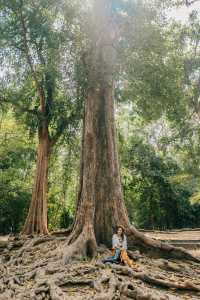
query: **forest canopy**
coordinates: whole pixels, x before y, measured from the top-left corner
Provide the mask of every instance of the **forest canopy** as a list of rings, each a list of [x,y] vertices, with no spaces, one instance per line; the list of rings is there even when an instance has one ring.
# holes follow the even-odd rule
[[[119,29],[117,40],[114,44],[115,53],[108,46],[104,54],[109,62],[104,69],[106,81],[110,80],[108,70],[112,70],[115,82],[114,87],[116,131],[121,179],[126,206],[130,220],[137,228],[152,229],[167,229],[200,227],[200,125],[200,12],[192,7],[192,1],[120,1],[113,1],[112,11]],[[48,0],[26,1],[1,1],[0,66],[0,114],[0,234],[21,232],[27,216],[31,200],[42,197],[36,190],[35,175],[39,183],[43,182],[43,187],[38,189],[45,189],[48,202],[48,227],[50,231],[68,227],[74,220],[80,175],[81,145],[85,96],[88,89],[93,82],[89,76],[88,63],[91,44],[88,40],[91,19],[86,8],[81,1],[52,1]],[[171,17],[168,10],[174,10],[185,4],[190,7],[187,20],[182,23]],[[113,67],[113,59],[117,67]]]

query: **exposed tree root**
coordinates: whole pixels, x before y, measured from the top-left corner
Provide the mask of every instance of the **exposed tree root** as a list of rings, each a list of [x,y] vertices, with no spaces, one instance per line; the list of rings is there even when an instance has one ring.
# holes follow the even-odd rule
[[[43,243],[51,241],[55,239],[55,237],[47,236],[36,236],[35,238],[29,239],[31,238],[22,239],[20,245],[22,246],[11,258],[8,264],[12,265],[13,264],[20,264],[21,262],[22,257],[25,251],[26,252],[31,252],[33,248],[34,247],[39,245]],[[9,249],[13,249],[17,248],[14,246],[10,246],[12,247]],[[12,242],[11,241],[11,245],[14,243]],[[17,244],[15,243],[13,244],[15,245]],[[19,242],[18,243],[19,245]]]
[[[76,286],[76,285],[78,286],[91,285],[92,287],[93,283],[93,280],[89,279],[83,279],[77,278],[79,279],[70,278],[72,279],[63,280],[65,281],[61,284],[58,284],[58,286],[63,287],[65,287],[69,285]]]
[[[151,254],[155,256],[155,255],[163,257],[179,259],[184,259],[193,261],[198,262],[200,262],[200,258],[199,258],[195,256],[185,249],[180,247],[176,247],[167,243],[163,242],[159,240],[153,239],[147,236],[141,232],[136,229],[135,227],[131,226],[129,226],[127,232],[132,245],[139,248],[146,252],[150,252]]]
[[[130,241],[130,245],[134,245],[133,246],[153,254],[153,256],[189,260],[194,261],[199,263],[200,259],[189,252],[183,248],[173,246],[167,243],[147,237],[142,233],[138,231],[135,227],[131,226],[127,226],[127,233]],[[93,226],[91,224],[84,226],[80,233],[77,227],[71,232],[64,247],[64,264],[69,263],[72,258],[77,257],[85,256],[94,257],[96,253],[97,247],[95,235]],[[130,251],[130,256],[135,259],[135,255]],[[137,254],[136,259],[138,259]]]
[[[50,299],[53,300],[67,300],[67,295],[63,292],[61,288],[57,286],[54,282],[50,282],[52,283],[49,283],[50,293]]]
[[[64,236],[66,239],[66,235],[67,237],[72,231],[72,225],[67,228],[68,229],[59,230],[51,232],[51,236],[59,236],[57,237]]]
[[[122,298],[126,299],[126,297],[133,299],[147,299],[151,300],[155,299],[159,300],[163,299],[163,300],[168,299],[170,298],[163,296],[162,299],[160,295],[155,292],[150,291],[142,289],[138,287],[131,282],[115,276],[114,274],[110,273],[109,275],[104,274],[101,278],[96,281],[98,284],[94,286],[99,293],[94,297],[94,300],[108,300],[117,299],[121,300]],[[104,282],[108,282],[108,290],[106,291],[102,284],[102,283],[106,283]]]
[[[139,231],[133,226],[127,225],[127,234],[130,242],[130,246],[134,248],[140,249],[141,251],[146,252],[154,256],[168,258],[181,259],[193,261],[199,263],[200,259],[185,249],[180,247],[176,247],[167,243],[149,237]],[[89,225],[87,226],[85,225],[80,233],[77,228],[70,234],[64,247],[64,262],[65,264],[69,262],[71,258],[75,257],[88,256],[92,257],[96,254],[97,246],[93,226]],[[137,261],[138,255],[130,251],[129,253],[130,257]],[[71,232],[71,227],[70,229],[68,232]]]
[[[65,264],[69,262],[72,258],[77,257],[85,256],[94,257],[95,255],[97,250],[97,246],[95,237],[93,229],[91,226],[84,226],[83,230],[82,231],[77,238],[75,238],[76,232],[72,232],[68,239],[68,240],[64,248],[64,262]]]
[[[105,283],[109,281],[109,278],[108,273],[107,275],[104,271],[102,274],[98,279],[93,282],[93,286],[97,292],[103,293],[103,283]]]
[[[105,282],[108,281],[109,287],[107,292],[103,291],[101,291],[101,293],[96,295],[94,298],[94,300],[110,300],[114,299],[118,284],[118,280],[113,276],[115,275],[110,275],[110,278],[105,278],[104,279],[104,280],[102,280],[100,280],[101,284],[101,286],[103,282]],[[101,290],[103,290],[103,286],[102,286],[101,287]],[[105,281],[106,280],[105,279],[107,280]]]
[[[139,279],[142,281],[150,284],[159,286],[167,288],[171,288],[181,290],[187,290],[200,292],[200,285],[196,285],[194,284],[190,281],[186,281],[181,283],[175,282],[170,281],[156,278],[151,276],[145,272],[138,273],[133,271],[132,269],[126,266],[112,265],[112,269],[113,267],[118,273]]]
[[[68,265],[63,265],[63,261],[59,260],[57,256],[52,254],[56,249],[66,247],[66,242],[58,238],[51,239],[40,237],[31,242],[30,239],[25,241],[22,248],[26,249],[21,256],[18,255],[21,249],[15,248],[7,249],[9,257],[13,258],[7,261],[3,259],[5,254],[0,254],[0,300],[45,300],[50,299],[59,300],[63,299],[72,300],[111,300],[143,299],[152,300],[167,300],[184,299],[184,295],[191,299],[196,300],[200,298],[200,292],[198,263],[193,262],[150,258],[142,254],[137,251],[128,253],[133,259],[137,259],[137,266],[145,271],[139,273],[128,267],[120,265],[102,264],[100,255],[97,261],[92,260],[88,261],[73,260]],[[88,240],[90,237],[88,227],[84,235],[78,237]],[[104,249],[104,256],[110,255],[108,249]],[[82,253],[83,248],[80,248],[78,254]],[[66,249],[72,245],[75,246],[73,241]],[[87,250],[85,248],[84,253],[88,254]]]

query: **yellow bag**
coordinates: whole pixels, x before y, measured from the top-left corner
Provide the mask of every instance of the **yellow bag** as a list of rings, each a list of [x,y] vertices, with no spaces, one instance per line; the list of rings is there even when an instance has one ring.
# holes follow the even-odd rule
[[[120,254],[121,262],[125,263],[124,264],[129,266],[130,267],[135,269],[136,265],[137,266],[135,262],[131,259],[129,258],[127,253],[126,250],[121,250]]]
[[[121,262],[130,267],[135,269],[137,266],[135,262],[131,259],[129,258],[127,253],[126,250],[124,250],[124,249],[120,251],[120,258]],[[114,257],[115,253],[115,249],[112,249],[112,254]]]

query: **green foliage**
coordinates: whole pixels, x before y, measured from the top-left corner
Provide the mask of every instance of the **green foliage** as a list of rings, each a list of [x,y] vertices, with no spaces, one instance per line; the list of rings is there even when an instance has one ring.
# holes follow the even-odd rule
[[[35,166],[35,159],[36,157],[34,140],[28,135],[26,130],[19,124],[15,120],[14,115],[10,110],[2,116],[1,124],[0,167],[0,233],[19,232],[23,226],[30,202],[33,180],[33,174]],[[77,176],[79,168],[79,150],[80,152],[79,138],[75,138],[69,142],[71,143],[64,146],[58,145],[52,155],[50,170],[49,187],[48,221],[50,230],[54,230],[63,227],[67,227],[73,220],[78,178]]]
[[[161,229],[200,226],[199,184],[200,146],[200,131],[199,124],[200,108],[199,104],[200,94],[200,64],[199,41],[200,25],[198,13],[194,12],[190,15],[189,23],[184,25],[174,22],[168,22],[164,15],[164,9],[177,5],[186,5],[182,0],[164,1],[117,0],[112,2],[112,12],[119,27],[119,36],[115,45],[117,65],[113,73],[116,82],[114,92],[117,103],[117,118],[118,136],[121,164],[121,170],[125,199],[131,221],[140,227]],[[49,230],[68,226],[73,221],[77,192],[80,152],[80,124],[86,92],[88,88],[88,65],[91,42],[88,32],[91,27],[91,16],[90,5],[79,1],[24,0],[10,1],[2,0],[0,4],[1,11],[0,52],[1,65],[0,70],[1,107],[2,111],[0,157],[0,232],[19,231],[25,217],[31,196],[37,142],[33,139],[42,121],[47,120],[50,138],[60,137],[53,149],[50,165],[48,193],[49,200],[48,213]],[[45,112],[41,112],[38,85],[45,92]],[[159,136],[161,125],[164,129]]]
[[[80,141],[79,137],[74,137],[74,139],[64,145],[58,145],[53,154],[51,161],[49,181],[49,192],[48,217],[49,229],[56,229],[61,227],[65,228],[72,223],[75,211],[75,205],[77,193],[78,178],[80,154]]]
[[[10,112],[2,117],[0,128],[1,127],[0,164],[0,232],[4,233],[15,232],[19,232],[26,216],[29,203],[31,196],[31,192],[32,176],[31,176],[35,153],[33,141],[29,140],[27,133],[20,125],[16,123],[11,112]]]
[[[67,228],[72,224],[73,220],[72,216],[70,216],[69,211],[65,208],[62,212],[61,217],[60,215],[60,220],[59,227],[63,228]]]
[[[66,139],[75,134],[77,129],[82,111],[82,101],[75,101],[77,94],[76,88],[73,81],[75,70],[73,54],[71,54],[72,48],[72,32],[70,32],[71,24],[74,17],[74,9],[72,4],[67,2],[59,1],[39,0],[41,1],[9,1],[2,1],[1,5],[2,11],[1,25],[2,29],[1,36],[2,66],[9,66],[8,71],[3,74],[1,86],[4,103],[10,103],[15,109],[17,119],[27,126],[30,132],[33,136],[45,119],[48,124],[51,138],[63,136],[64,130]],[[44,96],[44,103],[45,109],[41,112],[41,92]],[[72,15],[63,14],[62,7],[69,11]]]
[[[130,219],[138,225],[139,227],[151,229],[165,229],[186,227],[195,226],[197,221],[193,214],[193,206],[190,204],[189,199],[191,192],[181,185],[172,184],[169,177],[181,172],[175,161],[166,157],[164,158],[155,153],[153,147],[145,143],[139,138],[134,137],[130,139],[127,147],[122,154],[123,160],[123,166],[122,171],[125,199],[129,213]]]

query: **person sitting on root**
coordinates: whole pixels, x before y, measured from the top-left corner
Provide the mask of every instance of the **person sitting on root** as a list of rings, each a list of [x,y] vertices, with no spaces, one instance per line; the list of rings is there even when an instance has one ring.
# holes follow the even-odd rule
[[[113,234],[112,240],[112,244],[113,256],[109,257],[108,258],[103,260],[103,263],[108,263],[106,262],[115,263],[119,263],[121,262],[128,266],[132,268],[137,269],[137,267],[133,260],[130,259],[127,254],[127,240],[126,236],[124,232],[125,232],[124,228],[122,226],[118,226],[116,232],[118,233]]]

